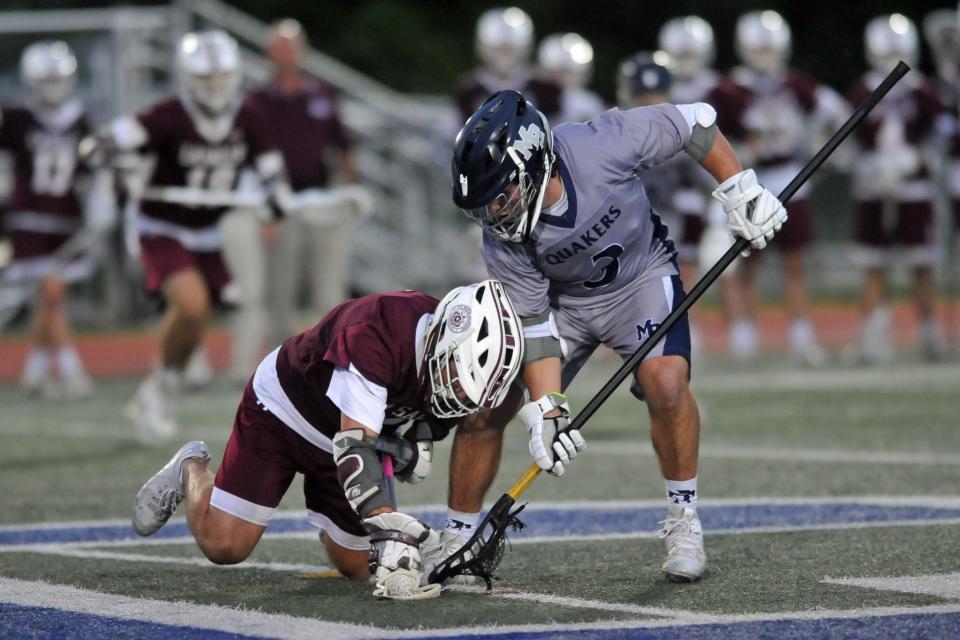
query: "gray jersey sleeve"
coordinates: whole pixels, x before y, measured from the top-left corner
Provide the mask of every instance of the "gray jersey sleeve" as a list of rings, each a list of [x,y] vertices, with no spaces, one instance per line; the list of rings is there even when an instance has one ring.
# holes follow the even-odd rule
[[[518,314],[525,317],[537,315],[547,310],[549,303],[548,293],[549,283],[544,274],[540,272],[534,264],[528,249],[525,245],[499,241],[488,232],[484,232],[482,253],[489,276],[500,281],[503,285]]]
[[[584,161],[603,164],[605,169],[626,176],[637,170],[645,170],[672,157],[685,148],[690,139],[691,129],[680,112],[673,104],[663,104],[655,106],[640,107],[624,111],[616,108],[607,111],[586,124],[564,124],[564,135],[570,147],[590,150]],[[575,165],[578,159],[573,158]]]

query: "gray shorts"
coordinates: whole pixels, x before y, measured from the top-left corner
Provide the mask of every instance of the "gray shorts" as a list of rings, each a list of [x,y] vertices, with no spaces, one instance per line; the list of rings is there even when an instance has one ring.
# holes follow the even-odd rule
[[[566,307],[553,310],[561,337],[566,342],[567,352],[562,371],[562,386],[565,390],[597,347],[602,344],[614,350],[625,360],[629,358],[686,296],[679,275],[665,275],[624,292],[623,297],[601,307],[587,308]],[[643,360],[666,355],[678,355],[684,357],[689,364],[691,360],[690,334],[688,318],[685,313]],[[631,389],[638,397],[643,398],[635,382]]]

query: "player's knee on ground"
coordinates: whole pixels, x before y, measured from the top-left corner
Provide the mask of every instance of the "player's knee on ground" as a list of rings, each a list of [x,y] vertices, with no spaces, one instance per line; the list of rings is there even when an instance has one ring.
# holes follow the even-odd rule
[[[688,369],[686,362],[682,357],[676,356],[654,358],[643,363],[639,370],[639,380],[651,411],[669,411],[681,406],[689,392]]]
[[[366,581],[370,579],[369,562],[369,551],[361,551],[348,549],[337,544],[322,532],[321,537],[328,556],[336,569],[346,578],[355,581]]]
[[[252,551],[252,547],[249,547],[240,542],[228,538],[204,541],[200,546],[204,554],[212,563],[220,565],[231,565],[245,561]]]

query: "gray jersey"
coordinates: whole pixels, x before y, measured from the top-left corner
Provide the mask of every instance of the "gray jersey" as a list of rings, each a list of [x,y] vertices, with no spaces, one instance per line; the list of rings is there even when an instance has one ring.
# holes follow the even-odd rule
[[[591,308],[614,302],[619,292],[630,291],[651,280],[678,273],[675,248],[661,220],[652,207],[639,175],[676,154],[688,144],[692,129],[675,105],[666,104],[623,111],[612,109],[586,124],[566,123],[554,129],[556,166],[565,190],[565,200],[543,212],[528,244],[505,243],[484,232],[483,254],[490,276],[502,281],[519,315],[534,316],[551,307]]]

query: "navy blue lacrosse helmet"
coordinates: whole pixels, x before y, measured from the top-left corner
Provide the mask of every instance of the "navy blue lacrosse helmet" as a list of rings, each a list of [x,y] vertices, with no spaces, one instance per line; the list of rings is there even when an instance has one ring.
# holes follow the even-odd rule
[[[658,93],[667,94],[672,82],[671,75],[667,68],[655,61],[654,55],[642,52],[633,55],[622,61],[619,67],[617,85],[617,96],[619,104],[623,107],[628,107],[632,105],[632,99],[639,94]]]
[[[547,183],[550,178],[554,160],[552,133],[547,118],[517,91],[504,90],[489,97],[467,121],[456,138],[452,163],[453,201],[474,222],[489,230],[500,239],[513,242],[527,242],[539,216]]]

